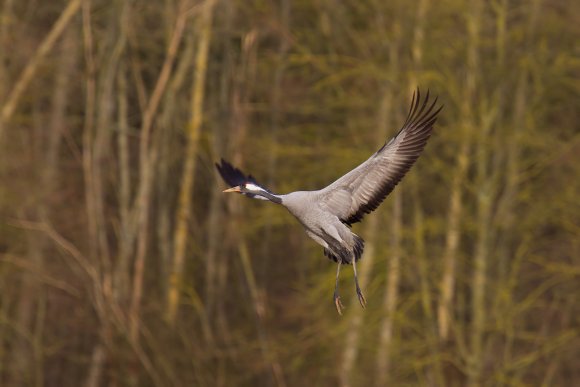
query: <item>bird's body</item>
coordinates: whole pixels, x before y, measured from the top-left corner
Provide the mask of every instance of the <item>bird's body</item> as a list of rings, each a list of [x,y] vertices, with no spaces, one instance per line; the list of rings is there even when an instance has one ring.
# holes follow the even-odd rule
[[[321,191],[297,191],[282,196],[282,205],[286,207],[291,214],[303,225],[309,237],[313,239],[325,249],[325,255],[337,262],[348,263],[350,264],[353,258],[359,260],[364,243],[360,237],[352,232],[349,227],[338,218],[327,205],[324,200]]]
[[[361,221],[364,215],[374,210],[394,188],[420,155],[430,135],[437,116],[441,108],[434,110],[437,99],[428,107],[429,92],[420,107],[420,93],[414,94],[410,110],[405,123],[397,135],[384,145],[368,159],[357,167],[323,189],[315,191],[298,191],[282,195],[277,195],[258,184],[252,176],[245,174],[222,159],[221,164],[216,164],[221,177],[232,187],[223,192],[237,192],[253,198],[270,201],[284,206],[304,227],[308,236],[324,247],[324,254],[338,263],[334,298],[334,302],[340,314],[342,307],[338,293],[338,278],[341,264],[353,264],[356,291],[360,302],[364,308],[366,301],[359,286],[356,271],[356,262],[361,258],[364,247],[364,240],[350,230],[350,226],[354,223]]]
[[[304,227],[308,236],[324,247],[326,255],[338,262],[340,257],[340,262],[350,264],[353,258],[359,259],[364,242],[355,234],[351,230],[332,210],[326,202],[322,191],[298,191],[284,195],[280,195],[282,199],[282,203],[288,210]],[[303,204],[308,202],[308,206]],[[360,251],[356,249],[359,247]]]

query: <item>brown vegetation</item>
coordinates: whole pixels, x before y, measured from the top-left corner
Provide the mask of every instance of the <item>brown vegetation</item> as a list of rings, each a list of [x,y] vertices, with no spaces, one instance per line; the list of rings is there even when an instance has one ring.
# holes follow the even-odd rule
[[[580,163],[578,29],[579,4],[572,1],[417,1],[255,1],[191,0],[135,1],[64,0],[45,2],[4,0],[0,5],[0,386],[180,386],[295,385],[570,386],[579,381]],[[353,298],[345,298],[346,314],[338,317],[331,299],[335,267],[286,212],[267,203],[220,195],[224,187],[212,165],[222,155],[251,173],[275,192],[321,188],[361,162],[399,128],[415,86],[431,89],[445,106],[426,151],[397,190],[358,229],[368,244],[359,269],[368,304],[364,312]],[[343,274],[344,295],[353,281]]]

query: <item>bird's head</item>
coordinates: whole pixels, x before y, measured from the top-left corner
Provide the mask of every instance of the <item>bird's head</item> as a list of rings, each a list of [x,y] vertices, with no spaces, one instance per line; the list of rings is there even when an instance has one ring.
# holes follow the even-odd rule
[[[251,175],[247,175],[224,160],[222,159],[220,164],[216,164],[218,171],[224,180],[231,188],[225,190],[222,192],[235,192],[251,198],[262,200],[268,200],[278,204],[282,203],[282,199],[267,189],[261,186]]]
[[[223,191],[225,193],[232,192],[252,194],[260,193],[265,191],[264,189],[252,183],[243,183],[243,184],[227,189]]]

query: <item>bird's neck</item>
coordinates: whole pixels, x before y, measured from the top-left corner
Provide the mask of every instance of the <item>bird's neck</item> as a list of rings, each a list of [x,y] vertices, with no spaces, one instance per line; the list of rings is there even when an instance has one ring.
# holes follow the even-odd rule
[[[278,195],[276,195],[264,190],[261,190],[257,192],[254,192],[254,194],[261,196],[274,203],[278,204],[282,204],[282,198]]]

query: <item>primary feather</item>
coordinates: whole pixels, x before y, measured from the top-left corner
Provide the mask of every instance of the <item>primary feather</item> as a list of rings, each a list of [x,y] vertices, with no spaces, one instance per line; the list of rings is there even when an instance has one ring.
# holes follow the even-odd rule
[[[349,225],[361,221],[364,216],[376,209],[404,176],[417,159],[423,150],[431,134],[437,115],[442,107],[434,110],[437,98],[428,108],[429,92],[420,108],[420,94],[418,90],[413,96],[413,100],[406,121],[396,136],[384,145],[367,160],[351,171],[320,191],[320,197],[322,202],[345,223]]]

